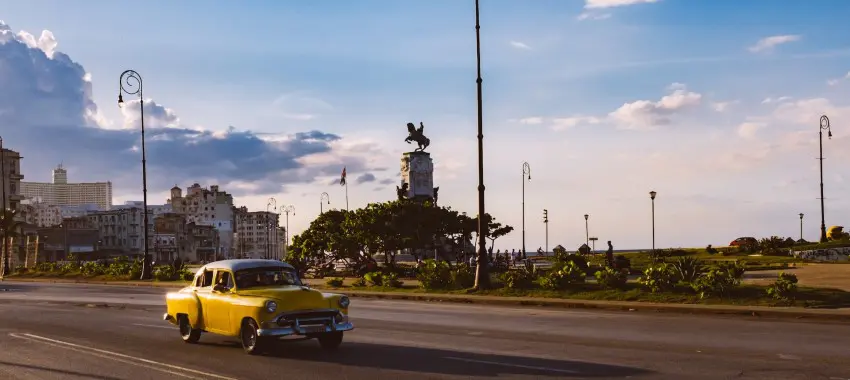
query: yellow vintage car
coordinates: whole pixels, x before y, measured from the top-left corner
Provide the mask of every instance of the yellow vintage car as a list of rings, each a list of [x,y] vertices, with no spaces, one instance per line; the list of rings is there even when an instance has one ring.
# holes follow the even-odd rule
[[[323,349],[336,349],[342,342],[344,332],[353,330],[354,326],[348,319],[349,298],[345,295],[321,292],[304,285],[292,265],[276,260],[239,259],[218,261],[206,265],[198,270],[192,284],[178,291],[168,293],[166,297],[167,311],[163,318],[178,327],[184,343],[197,343],[202,332],[206,332],[239,338],[246,353],[253,354],[260,353],[271,342],[283,337],[316,338]]]

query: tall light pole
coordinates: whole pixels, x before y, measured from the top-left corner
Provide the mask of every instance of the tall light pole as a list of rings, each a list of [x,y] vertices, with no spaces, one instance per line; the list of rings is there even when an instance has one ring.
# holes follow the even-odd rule
[[[271,235],[270,233],[272,225],[271,217],[272,211],[276,209],[277,207],[276,199],[272,197],[268,200],[267,204],[266,225],[267,229],[266,252],[265,258],[268,259],[271,257]]]
[[[586,244],[589,248],[589,224],[588,220],[589,218],[589,214],[584,214],[584,216],[586,227]]]
[[[803,241],[803,222],[804,214],[802,213],[799,214],[800,222],[800,241]]]
[[[326,192],[322,192],[320,196],[320,215],[323,214],[323,206],[326,201],[328,205],[330,205],[329,198],[329,194]]]
[[[118,102],[119,108],[124,104],[122,94],[134,95],[138,94],[139,98],[140,106],[141,144],[142,166],[143,204],[143,209],[144,252],[141,279],[146,280],[151,278],[151,257],[149,253],[149,227],[148,229],[149,218],[147,202],[146,159],[145,130],[144,127],[144,109],[143,86],[142,77],[135,70],[125,70],[119,77],[119,91]]]
[[[476,82],[477,86],[477,117],[478,121],[477,126],[478,132],[477,136],[478,144],[478,216],[478,256],[475,280],[475,289],[486,289],[490,287],[490,280],[488,268],[488,257],[486,248],[487,228],[488,226],[485,220],[485,192],[484,177],[483,130],[483,113],[482,90],[481,63],[480,27],[479,6],[479,0],[475,0],[475,17],[477,76]]]
[[[544,208],[543,213],[543,222],[545,226],[545,253],[548,253],[548,221],[549,223],[548,216],[548,210]]]
[[[823,135],[823,130],[828,130],[828,138],[831,139],[832,135],[829,119],[826,115],[822,115],[820,119],[819,140],[819,147],[820,155],[819,159],[820,163],[820,192],[821,214],[821,231],[820,242],[824,243],[828,241],[826,232],[825,219],[824,190],[823,177],[823,143],[822,139]]]
[[[7,197],[6,188],[7,184],[5,166],[5,151],[3,147],[3,140],[0,136],[0,177],[2,177],[2,203],[3,221],[2,252],[0,252],[0,258],[2,258],[3,264],[2,272],[0,277],[4,277],[10,273],[10,267],[9,263],[11,254],[7,254],[7,238],[6,234],[7,226],[11,221],[7,219],[8,214],[7,211]]]
[[[288,238],[289,230],[289,217],[290,213],[294,214],[295,207],[292,205],[285,205],[280,207],[280,212],[285,213],[286,217],[285,222],[285,229],[284,233],[285,237],[284,249],[283,253],[285,258],[287,252],[287,248],[289,243],[289,236]]]
[[[654,203],[657,193],[656,191],[650,191],[651,202],[652,212],[651,210],[652,216],[652,251],[654,254],[655,250],[655,222]]]
[[[526,241],[525,218],[525,183],[531,179],[530,174],[531,170],[528,162],[523,162],[522,167],[522,258],[526,258]]]

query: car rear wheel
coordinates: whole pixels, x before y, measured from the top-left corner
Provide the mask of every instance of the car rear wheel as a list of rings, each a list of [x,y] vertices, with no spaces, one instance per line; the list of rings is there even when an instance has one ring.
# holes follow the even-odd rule
[[[267,339],[259,336],[258,333],[259,328],[255,321],[250,319],[243,322],[240,333],[241,342],[244,350],[247,353],[253,355],[260,353],[265,347]]]
[[[180,333],[182,338],[184,342],[189,343],[196,343],[199,341],[201,334],[201,330],[197,329],[193,329],[189,322],[188,317],[184,315],[180,315],[178,318],[178,324]]]
[[[317,338],[321,347],[327,350],[333,350],[338,348],[341,344],[343,340],[343,332],[333,332],[320,334]]]

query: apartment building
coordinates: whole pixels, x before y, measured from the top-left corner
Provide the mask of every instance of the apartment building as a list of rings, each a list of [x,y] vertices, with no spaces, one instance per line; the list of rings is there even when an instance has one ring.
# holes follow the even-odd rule
[[[243,206],[236,210],[236,234],[234,240],[234,250],[239,257],[248,258],[262,258],[283,259],[283,245],[285,237],[284,229],[279,224],[279,214],[265,211],[249,211]]]
[[[47,227],[62,225],[63,217],[61,207],[59,206],[42,203],[33,203],[32,200],[24,199],[19,207],[19,212],[23,213],[24,222],[40,227]]]
[[[213,227],[217,231],[216,248],[217,256],[228,258],[234,257],[233,246],[234,240],[234,208],[232,195],[219,189],[218,185],[211,185],[208,190],[196,183],[186,189],[186,196],[182,195],[182,191],[177,185],[171,189],[171,197],[167,202],[172,208],[173,212],[185,215],[187,222],[197,225]]]
[[[0,199],[5,199],[4,208],[7,209],[17,210],[24,197],[21,181],[24,177],[20,170],[21,155],[17,152],[12,150],[3,148],[0,160],[2,167],[0,167],[0,180],[2,180],[2,185],[0,185]]]
[[[102,249],[124,254],[135,255],[144,253],[145,244],[143,223],[144,217],[143,208],[130,207],[113,210],[96,212],[87,216],[93,227],[99,231]],[[148,227],[148,246],[152,240],[154,228],[153,219],[149,214]]]
[[[44,203],[61,206],[71,206],[87,204],[96,204],[102,210],[110,210],[112,203],[112,182],[68,183],[67,170],[60,164],[52,173],[52,182],[20,182],[21,194],[25,197]]]

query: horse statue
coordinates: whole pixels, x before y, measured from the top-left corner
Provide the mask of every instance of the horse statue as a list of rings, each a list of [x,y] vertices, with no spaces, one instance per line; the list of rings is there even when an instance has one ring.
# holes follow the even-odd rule
[[[413,123],[408,123],[407,127],[409,134],[405,141],[408,143],[415,142],[418,144],[418,148],[414,151],[424,151],[430,144],[430,139],[426,137],[423,133],[424,127],[424,123],[420,122],[420,127],[417,129]]]

